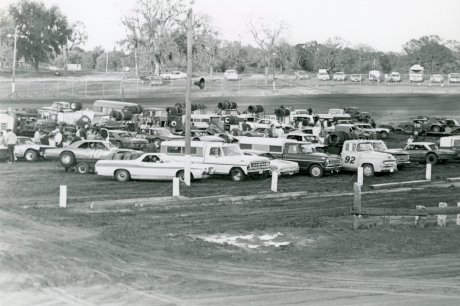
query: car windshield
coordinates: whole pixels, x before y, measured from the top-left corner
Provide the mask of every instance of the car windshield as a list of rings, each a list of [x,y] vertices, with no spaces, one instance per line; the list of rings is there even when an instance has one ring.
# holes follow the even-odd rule
[[[110,149],[117,149],[117,147],[111,143],[109,142],[104,142],[105,145]]]
[[[360,75],[353,74],[351,77],[356,78],[360,77]]]
[[[427,145],[430,150],[438,150],[438,147],[434,144],[431,144]]]
[[[358,126],[359,127],[362,129],[373,129],[373,127],[371,125],[367,124],[363,124]]]
[[[331,109],[330,111],[329,109],[329,114],[332,115],[342,114],[341,113],[341,112],[342,111],[338,110]]]
[[[275,156],[270,153],[262,153],[258,155],[262,157],[266,157],[270,160],[273,160],[277,159]]]
[[[387,150],[387,148],[385,144],[386,143],[380,142],[376,142],[378,143],[374,143],[372,144],[374,149],[377,150]]]
[[[173,163],[174,161],[173,159],[166,155],[162,155],[160,158],[161,161],[165,163]]]
[[[460,76],[460,74],[456,73],[452,73],[451,76],[453,78],[459,78]]]
[[[456,119],[451,119],[452,122],[455,126],[459,126],[460,125]]]
[[[337,72],[336,75],[343,75],[345,73],[341,72]]]
[[[227,70],[227,73],[230,74],[236,73],[236,71],[234,70]]]
[[[298,74],[305,75],[306,73],[307,72],[301,71],[299,71]]]
[[[319,141],[317,137],[315,136],[304,136],[305,140],[310,142],[313,143],[319,143]]]
[[[320,73],[318,74],[320,75],[329,75],[326,73],[322,72]]]
[[[119,133],[118,135],[121,139],[122,137],[124,138],[128,137],[130,138],[134,138],[133,134],[129,133]]]
[[[433,75],[433,77],[438,78],[443,77],[440,75]]]
[[[301,152],[304,153],[311,153],[315,152],[315,151],[314,147],[310,144],[302,144],[301,147]]]
[[[168,130],[164,129],[159,129],[157,130],[156,130],[158,134],[158,135],[163,136],[169,136],[173,134]]]
[[[373,147],[371,143],[360,143],[359,145],[358,143],[357,151],[373,151]]]
[[[244,155],[240,148],[238,146],[234,145],[231,146],[223,147],[222,148],[225,156],[237,156]]]
[[[22,144],[32,145],[36,144],[31,140],[33,139],[28,138],[26,139],[19,139],[19,143]]]

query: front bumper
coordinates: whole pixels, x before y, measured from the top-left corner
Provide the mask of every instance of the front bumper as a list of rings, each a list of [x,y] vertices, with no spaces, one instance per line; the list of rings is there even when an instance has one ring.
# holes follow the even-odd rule
[[[398,171],[398,168],[396,167],[386,167],[384,168],[383,168],[379,171],[385,173],[390,173]]]
[[[338,172],[342,169],[342,165],[338,164],[331,164],[327,165],[324,169],[326,172]]]

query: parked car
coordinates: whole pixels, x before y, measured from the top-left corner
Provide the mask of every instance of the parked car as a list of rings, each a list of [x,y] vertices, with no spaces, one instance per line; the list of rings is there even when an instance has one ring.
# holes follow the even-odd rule
[[[299,166],[297,162],[288,161],[279,159],[272,154],[264,151],[256,150],[242,150],[245,155],[265,157],[269,158],[270,164],[270,168],[269,173],[271,176],[273,171],[277,171],[281,175],[291,175],[299,173]]]
[[[227,80],[239,80],[239,77],[236,71],[234,70],[226,70],[226,72],[224,74],[224,78]]]
[[[168,129],[164,128],[150,128],[146,129],[142,129],[136,134],[136,138],[142,139],[146,139],[149,143],[155,143],[155,148],[159,149],[162,141],[179,140],[184,139],[184,136],[176,135],[172,133]]]
[[[305,71],[296,71],[295,73],[296,79],[300,80],[303,79],[308,79],[310,78]]]
[[[414,118],[408,122],[402,122],[397,126],[401,128],[407,133],[417,135],[432,133],[437,133],[445,131],[445,125],[437,119],[433,117],[419,116],[418,118]]]
[[[225,142],[225,139],[219,136],[207,131],[199,130],[191,130],[191,137],[192,141],[196,141],[215,142]],[[178,135],[182,137],[182,139],[185,138],[185,131],[183,132]]]
[[[350,81],[353,82],[362,82],[362,80],[363,80],[361,75],[359,74],[352,74],[350,77]]]
[[[133,134],[129,132],[121,130],[110,130],[108,131],[109,137],[109,141],[113,144],[118,148],[127,148],[135,150],[142,150],[146,147],[149,142],[145,139],[142,139],[138,138]]]
[[[407,145],[403,150],[410,154],[410,161],[417,162],[423,162],[435,165],[439,162],[442,162],[452,160],[456,158],[457,154],[455,151],[446,149],[439,149],[435,143],[427,142],[413,142]]]
[[[401,77],[399,73],[397,72],[393,72],[389,75],[388,80],[390,82],[401,82]]]
[[[392,155],[396,158],[398,168],[402,169],[406,165],[410,164],[410,155],[408,152],[401,150],[395,149],[397,150],[388,149],[386,144],[384,141],[380,140],[367,140],[367,142],[369,142],[373,145],[374,151],[384,153],[388,153]]]
[[[336,81],[344,81],[346,78],[346,74],[345,76],[344,72],[336,72],[333,76],[333,80]]]
[[[284,130],[286,127],[290,127],[290,125],[282,123],[278,120],[274,119],[262,119],[260,120],[254,124],[255,126],[255,128],[270,128],[272,124],[276,127],[281,126]]]
[[[45,150],[51,148],[56,148],[53,146],[36,144],[31,138],[27,137],[18,136],[14,150],[14,154],[16,158],[21,159],[25,159],[26,161],[33,162],[40,158],[40,157],[44,157]],[[7,154],[7,146],[0,146],[0,150],[2,151],[0,154],[1,158],[5,158],[6,160]]]
[[[449,74],[448,75],[448,79],[450,83],[460,83],[460,74],[458,73],[451,73]]]
[[[366,131],[367,132],[371,135],[375,133],[376,134],[376,138],[384,139],[388,138],[390,134],[390,130],[386,128],[376,127],[375,129],[371,124],[367,123],[357,122],[359,123],[355,123],[355,127],[356,126],[362,130]]]
[[[318,80],[322,80],[326,81],[331,79],[330,78],[329,74],[328,74],[326,69],[319,69],[319,71],[317,75],[318,79]]]
[[[171,180],[177,176],[183,183],[185,180],[184,175],[185,164],[174,160],[165,154],[159,153],[146,153],[142,154],[125,152],[112,155],[109,159],[98,161],[95,166],[95,171],[98,175],[103,176],[115,177],[116,181],[126,182],[132,179],[159,180]],[[190,169],[191,175],[191,179],[197,180],[209,177],[211,171],[203,166],[193,164]]]
[[[185,79],[187,78],[187,74],[179,71],[172,71],[169,73],[161,73],[160,76],[161,78],[169,80],[170,79]]]
[[[269,129],[267,128],[256,128],[256,129],[249,131],[244,131],[242,132],[242,136],[253,137],[268,137],[269,133]]]
[[[435,83],[440,83],[444,82],[444,79],[442,75],[438,74],[435,74],[430,77],[430,82]]]

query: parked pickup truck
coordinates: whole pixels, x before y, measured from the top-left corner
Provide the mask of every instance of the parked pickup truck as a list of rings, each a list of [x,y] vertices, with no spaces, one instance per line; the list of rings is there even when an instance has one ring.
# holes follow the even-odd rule
[[[445,149],[455,151],[457,154],[456,160],[460,158],[460,136],[452,136],[450,137],[444,137],[440,138],[440,149]]]
[[[236,144],[226,144],[215,142],[211,142],[191,141],[191,162],[195,164],[201,164],[214,171],[213,174],[218,175],[230,175],[233,181],[241,182],[248,176],[255,179],[269,176],[270,162],[268,158],[256,156],[246,156]],[[185,141],[179,140],[177,141],[164,141],[161,145],[161,153],[165,153],[178,162],[185,162]]]
[[[329,109],[328,114],[329,115],[335,120],[338,120],[351,119],[351,115],[347,113],[346,113],[344,109]]]
[[[372,143],[368,141],[356,140],[349,140],[344,142],[343,148],[341,154],[342,170],[357,171],[358,167],[363,167],[363,174],[367,177],[373,177],[375,172],[394,172],[398,170],[396,158],[392,155],[387,153],[383,153],[375,151]]]
[[[241,149],[246,150],[259,150],[271,153],[276,157],[284,160],[296,162],[299,164],[300,171],[308,171],[312,177],[321,177],[325,173],[330,173],[337,172],[341,169],[340,160],[340,156],[336,155],[321,153],[316,152],[313,144],[306,142],[299,142],[292,139],[265,138],[251,137],[238,137],[238,141]]]
[[[367,112],[363,112],[360,108],[356,107],[347,107],[349,108],[344,108],[345,113],[350,114],[351,118],[351,119],[361,121],[369,121],[372,116],[371,113]]]
[[[324,144],[320,139],[318,136],[310,134],[306,134],[300,131],[294,131],[281,138],[283,138],[290,139],[304,142],[308,142],[312,143],[313,147],[314,147],[316,152],[323,153],[327,153],[327,150],[328,146],[324,145]]]

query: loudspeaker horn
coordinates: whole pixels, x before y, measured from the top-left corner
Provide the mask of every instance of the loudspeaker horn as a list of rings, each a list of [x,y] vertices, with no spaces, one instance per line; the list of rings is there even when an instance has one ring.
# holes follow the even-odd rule
[[[200,78],[200,80],[199,81],[195,81],[194,84],[195,85],[199,87],[200,89],[204,89],[205,87],[205,80],[204,78]]]

